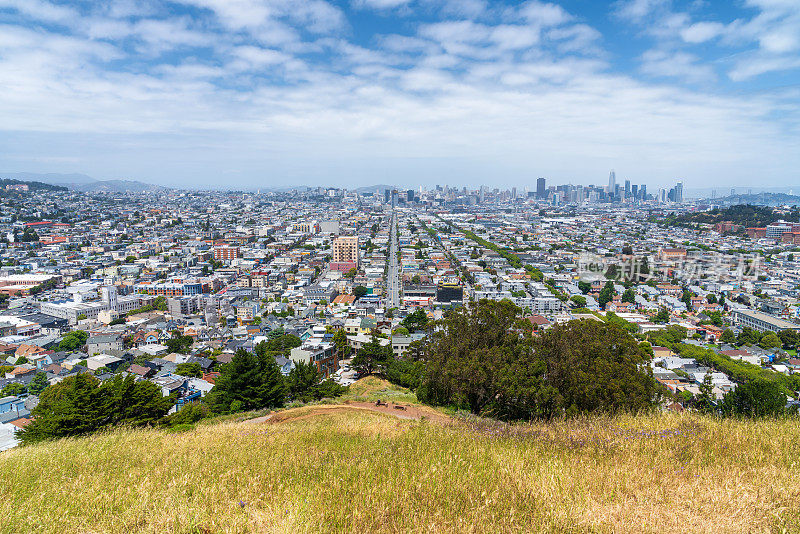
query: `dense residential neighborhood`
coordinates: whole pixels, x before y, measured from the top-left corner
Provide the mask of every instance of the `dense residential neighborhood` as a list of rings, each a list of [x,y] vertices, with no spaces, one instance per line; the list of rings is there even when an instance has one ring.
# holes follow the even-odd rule
[[[387,347],[401,361],[452,310],[480,300],[512,302],[537,334],[576,319],[616,324],[651,346],[653,377],[675,395],[664,409],[695,409],[701,396],[716,403],[754,372],[783,377],[789,393],[800,370],[795,346],[800,340],[800,255],[795,262],[795,224],[782,221],[789,211],[769,208],[774,217],[760,232],[729,221],[692,222],[692,216],[720,212],[712,201],[684,202],[680,184],[668,194],[649,195],[644,191],[564,186],[545,188],[542,181],[537,192],[436,188],[404,191],[378,187],[367,190],[324,188],[263,193],[182,191],[85,193],[60,189],[6,188],[0,200],[1,264],[0,269],[0,350],[4,354],[0,382],[0,450],[14,446],[46,387],[86,373],[103,383],[119,376],[152,383],[170,400],[173,414],[211,394],[222,370],[241,349],[252,352],[264,342],[282,375],[288,376],[297,365],[312,366],[320,377],[347,386],[358,376],[350,362],[366,347]]]

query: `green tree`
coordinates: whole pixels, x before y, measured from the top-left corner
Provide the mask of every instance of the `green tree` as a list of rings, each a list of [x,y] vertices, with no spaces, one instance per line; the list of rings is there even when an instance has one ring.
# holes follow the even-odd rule
[[[21,443],[32,443],[48,439],[85,434],[99,429],[103,423],[103,404],[99,389],[99,381],[90,374],[82,373],[65,379],[44,391],[40,397],[40,402],[32,412],[33,420],[20,434]]]
[[[670,321],[670,314],[667,309],[662,307],[657,314],[653,317],[652,322],[659,324],[664,324]]]
[[[605,308],[606,304],[612,301],[615,294],[614,285],[613,281],[608,280],[599,294],[598,303],[601,309]]]
[[[165,416],[174,403],[174,398],[163,395],[159,386],[147,380],[136,381],[131,374],[124,376],[118,374],[105,382],[99,387],[103,404],[103,410],[105,418],[104,425],[117,425],[121,424],[135,426],[153,425]]]
[[[209,403],[213,410],[217,412],[224,412],[233,411],[237,407],[243,410],[278,407],[284,406],[286,398],[286,387],[284,379],[272,355],[268,353],[266,343],[259,343],[256,349],[260,354],[254,354],[242,349],[238,350],[230,363],[222,366],[220,375],[215,382],[215,386],[208,395]]]
[[[351,352],[351,348],[348,342],[347,336],[343,329],[337,329],[332,336],[332,340],[336,347],[338,354],[339,359],[345,359],[349,356]]]
[[[778,336],[782,343],[783,347],[787,349],[791,349],[796,347],[800,338],[797,331],[789,329],[779,331]]]
[[[743,327],[742,330],[737,337],[737,343],[740,345],[754,345],[758,344],[761,338],[761,334],[755,330],[748,327]]]
[[[165,296],[159,296],[153,301],[152,305],[155,310],[163,311],[167,311],[167,301]]]
[[[498,301],[481,300],[477,304],[452,311],[430,335],[421,356],[426,367],[417,395],[424,402],[435,405],[448,405],[468,409],[473,413],[491,415],[506,419],[530,418],[537,415],[550,416],[557,410],[552,404],[556,392],[547,390],[544,384],[545,364],[534,355],[531,336],[524,333],[530,331],[530,325],[521,319],[521,310],[508,300]]]
[[[197,378],[202,377],[202,370],[200,364],[197,362],[187,362],[176,365],[176,374],[186,377],[195,377]]]
[[[686,309],[688,310],[692,310],[693,309],[692,300],[693,296],[692,292],[691,292],[687,290],[683,290],[681,298],[681,301],[686,305]]]
[[[635,411],[651,407],[658,399],[660,390],[646,364],[650,357],[649,351],[626,332],[615,325],[594,321],[573,321],[553,327],[535,338],[531,335],[530,324],[521,319],[520,310],[509,301],[485,301],[451,312],[430,336],[425,346],[422,358],[427,365],[417,395],[423,402],[466,408],[473,412],[508,419],[546,418],[589,411]]]
[[[635,301],[635,294],[632,288],[627,288],[623,293],[621,297],[621,302],[634,303]]]
[[[88,338],[88,333],[81,330],[75,330],[66,334],[59,343],[58,347],[59,351],[75,351],[84,346]]]
[[[27,392],[27,388],[23,384],[16,382],[6,385],[0,392],[0,396],[4,397],[7,396],[18,396],[23,395]]]
[[[352,368],[361,375],[365,375],[383,373],[393,357],[392,349],[390,345],[381,345],[374,336],[371,341],[364,344],[353,358],[351,364]]]
[[[752,382],[740,384],[734,389],[725,394],[722,401],[721,407],[722,415],[752,417],[772,417],[781,415],[786,412],[787,397],[780,386],[774,382],[760,379]]]
[[[713,311],[704,313],[709,317],[710,322],[714,325],[719,327],[723,326],[723,319],[721,313],[718,311]]]
[[[570,301],[574,303],[577,307],[582,308],[586,307],[586,302],[587,302],[585,297],[578,295],[572,295],[574,296],[570,297]]]
[[[662,389],[654,379],[649,364],[652,354],[649,343],[641,343],[617,325],[588,320],[582,320],[556,325],[534,340],[534,352],[546,361],[548,385],[559,392],[559,400],[566,414],[593,412],[636,412],[652,408],[661,397]]]
[[[782,345],[781,339],[773,332],[769,332],[764,335],[760,340],[758,345],[762,348],[767,349],[771,349],[781,347]]]
[[[294,335],[281,333],[265,342],[260,342],[255,348],[256,354],[261,355],[268,353],[266,352],[272,353],[272,355],[279,354],[287,357],[290,353],[292,348],[298,347],[302,345],[300,338]]]
[[[352,290],[352,294],[358,299],[368,294],[369,289],[363,286],[355,286]]]
[[[736,342],[736,336],[731,329],[724,329],[720,337],[720,342],[728,344],[732,344]]]
[[[395,328],[392,334],[396,336],[407,336],[410,334],[409,333],[408,329],[402,326],[397,326],[399,327]]]
[[[712,373],[710,369],[705,374],[702,384],[699,387],[699,392],[696,398],[696,408],[702,413],[714,413],[716,410],[716,399],[713,390]]]
[[[290,372],[286,380],[288,393],[291,400],[299,400],[305,402],[309,402],[314,400],[314,388],[319,382],[319,376],[317,368],[312,362],[308,364],[302,361],[295,362],[295,366]]]
[[[124,377],[118,375],[102,384],[90,373],[81,373],[46,388],[41,394],[39,403],[32,412],[33,420],[20,434],[21,441],[26,444],[44,440],[85,434],[118,424],[137,426],[153,424],[163,417],[173,405],[173,398],[162,396],[160,387],[148,381],[135,381],[132,375]]]
[[[411,332],[413,332],[426,329],[429,321],[426,312],[421,308],[417,308],[416,310],[407,316],[401,321],[401,325],[406,328]]]
[[[195,340],[190,336],[186,336],[180,335],[179,331],[175,330],[173,333],[173,337],[167,340],[165,344],[170,352],[185,354],[189,352]]]
[[[583,294],[587,294],[591,291],[591,287],[592,287],[590,283],[585,281],[579,281],[578,284],[577,284],[580,290]]]

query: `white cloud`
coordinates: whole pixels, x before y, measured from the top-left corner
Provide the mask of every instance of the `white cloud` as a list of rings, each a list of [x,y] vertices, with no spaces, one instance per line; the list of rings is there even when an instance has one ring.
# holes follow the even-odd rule
[[[699,22],[684,28],[680,31],[681,36],[684,41],[688,43],[702,43],[711,40],[718,36],[724,31],[725,27],[723,24],[716,22]]]
[[[731,80],[738,82],[745,81],[766,73],[791,70],[800,68],[800,57],[795,56],[767,57],[761,54],[752,54],[744,58],[740,59],[728,74]]]
[[[572,19],[572,18],[561,6],[550,3],[543,3],[538,1],[532,0],[519,7],[519,14],[530,23],[536,25],[544,27],[560,25]]]
[[[340,9],[323,0],[176,0],[182,3],[210,10],[228,27],[235,30],[247,29],[254,30],[274,28],[278,20],[285,19],[301,25],[307,30],[320,33],[325,33],[341,28],[344,23],[344,16]]]
[[[698,57],[687,53],[679,52],[670,52],[658,50],[651,50],[642,55],[642,72],[650,76],[658,77],[677,78],[692,83],[710,82],[716,80],[716,75],[713,69],[709,65],[701,64]]]
[[[57,5],[41,0],[0,0],[0,9],[12,9],[26,16],[37,20],[54,23],[66,23],[71,22],[79,18],[80,14],[74,9],[61,5]]]
[[[185,176],[188,184],[209,183],[235,161],[243,179],[284,180],[375,180],[376,172],[404,174],[406,181],[452,176],[468,181],[482,174],[520,180],[539,173],[586,182],[599,169],[625,165],[647,182],[652,178],[719,176],[720,183],[760,171],[788,181],[800,163],[797,133],[787,133],[788,119],[774,120],[796,97],[771,94],[728,96],[682,88],[674,80],[708,84],[715,72],[688,49],[688,43],[727,42],[732,33],[761,47],[756,54],[738,56],[730,78],[744,80],[771,70],[791,68],[791,41],[761,42],[763,37],[788,26],[785,3],[753,25],[733,28],[712,21],[692,23],[691,18],[659,10],[660,28],[672,31],[672,44],[643,54],[641,72],[660,79],[657,85],[611,72],[603,51],[601,33],[552,3],[528,2],[509,12],[473,2],[477,15],[458,14],[458,20],[441,20],[447,0],[420,0],[419,5],[441,17],[430,25],[407,20],[409,31],[357,41],[346,38],[348,22],[332,3],[291,0],[183,0],[206,10],[200,18],[167,16],[157,3],[120,5],[115,14],[103,9],[70,24],[71,35],[0,25],[0,78],[4,83],[0,105],[0,145],[24,135],[36,140],[13,156],[43,161],[33,146],[46,146],[50,161],[68,161],[78,152],[84,171],[125,168],[133,177]],[[639,2],[631,14],[654,13],[663,3]],[[142,57],[140,50],[175,50],[175,54]],[[112,59],[125,65],[118,70],[108,64]],[[409,161],[421,162],[415,173]]]
[[[491,30],[489,38],[492,42],[496,43],[498,47],[504,50],[512,50],[529,48],[539,42],[540,38],[540,33],[538,29],[529,26],[513,25],[498,25]]]
[[[668,5],[669,0],[618,0],[615,5],[615,12],[619,17],[636,22],[640,22]]]
[[[575,24],[551,29],[547,32],[547,38],[558,42],[558,48],[560,52],[565,53],[576,52],[586,54],[601,55],[602,52],[598,44],[602,36],[597,30],[585,24]]]
[[[352,5],[357,8],[367,8],[381,10],[394,9],[403,6],[407,6],[411,0],[353,0]]]
[[[780,53],[792,52],[800,48],[800,36],[793,31],[787,28],[782,29],[765,33],[759,37],[759,42],[762,48],[767,52]]]

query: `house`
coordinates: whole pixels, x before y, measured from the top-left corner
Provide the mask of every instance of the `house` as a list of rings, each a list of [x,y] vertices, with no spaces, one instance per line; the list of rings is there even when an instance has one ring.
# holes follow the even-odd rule
[[[345,321],[344,325],[344,329],[347,334],[358,334],[360,329],[361,324],[361,320],[358,318],[350,318]]]
[[[117,369],[124,361],[123,359],[107,354],[100,354],[87,358],[87,368],[94,371],[104,367],[113,371]]]
[[[549,320],[544,317],[540,315],[534,315],[524,318],[529,321],[534,329],[535,330],[543,329],[547,327],[551,324]]]
[[[16,396],[7,396],[0,399],[0,414],[15,413],[19,414],[20,412],[25,411],[25,403],[24,399]]]
[[[43,348],[35,345],[22,343],[16,349],[14,353],[15,358],[19,359],[24,357],[30,361],[35,355],[48,352]]]
[[[215,362],[209,358],[198,356],[191,356],[187,359],[187,363],[196,363],[200,365],[201,370],[205,373],[209,372],[214,366]]]
[[[143,366],[137,364],[133,364],[128,368],[128,372],[138,376],[142,378],[149,378],[153,376],[156,372],[154,368]]]
[[[275,359],[276,363],[280,369],[281,373],[285,376],[288,376],[291,371],[295,366],[293,361],[282,356],[276,356]]]
[[[392,336],[391,341],[392,350],[395,358],[399,358],[408,350],[408,346],[412,343],[412,338],[409,336]]]
[[[151,379],[152,382],[161,387],[162,395],[166,397],[172,395],[175,399],[175,404],[169,413],[173,413],[185,405],[199,400],[203,394],[202,390],[192,385],[191,380],[176,374],[168,373]],[[202,388],[209,392],[213,387],[213,384],[208,383],[200,379],[194,379],[197,386],[203,383]]]
[[[323,341],[319,338],[312,338],[304,342],[303,346],[292,348],[290,355],[290,359],[296,362],[301,361],[307,364],[314,364],[321,375],[325,378],[327,378],[339,369],[338,352],[334,344],[329,342]]]
[[[87,353],[91,355],[106,353],[113,350],[121,351],[124,347],[122,337],[118,334],[103,334],[90,336],[87,341]]]

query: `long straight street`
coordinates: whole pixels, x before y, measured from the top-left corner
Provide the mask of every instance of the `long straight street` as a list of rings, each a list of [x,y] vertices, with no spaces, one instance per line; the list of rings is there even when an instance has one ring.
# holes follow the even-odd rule
[[[393,210],[390,222],[390,228],[389,251],[388,266],[386,274],[387,309],[396,308],[400,308],[400,270],[398,258],[398,246],[396,213]]]

